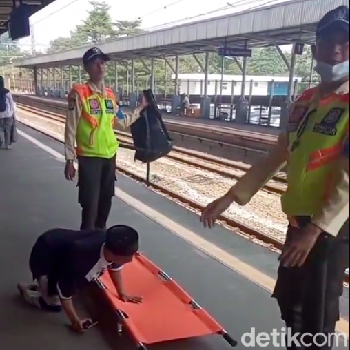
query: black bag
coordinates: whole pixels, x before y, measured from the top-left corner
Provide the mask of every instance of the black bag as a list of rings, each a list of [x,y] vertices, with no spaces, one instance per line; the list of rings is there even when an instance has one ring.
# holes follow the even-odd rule
[[[131,125],[131,133],[134,141],[135,153],[134,159],[146,163],[150,163],[158,159],[167,155],[172,149],[171,140],[165,126],[151,90],[145,90],[143,93],[149,104],[142,112],[140,118],[135,123]]]

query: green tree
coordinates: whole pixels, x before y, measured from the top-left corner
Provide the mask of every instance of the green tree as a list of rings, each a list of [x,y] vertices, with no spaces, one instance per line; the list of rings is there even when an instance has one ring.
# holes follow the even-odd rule
[[[48,48],[47,53],[54,53],[66,50],[74,47],[72,44],[72,38],[68,37],[60,37],[51,41],[49,45],[49,50]]]
[[[114,28],[110,14],[110,7],[104,1],[100,2],[94,0],[89,2],[92,8],[88,13],[88,17],[81,25],[77,26],[76,30],[74,34],[76,37],[82,40],[86,39],[87,42],[95,44],[103,42],[116,36],[116,32]]]
[[[0,66],[2,66],[8,64],[13,60],[22,56],[20,49],[16,42],[12,42],[8,35],[8,33],[6,33],[0,37]]]
[[[286,65],[281,56],[275,47],[269,47],[267,48],[254,50],[251,58],[248,63],[248,74],[255,75],[283,75],[288,74],[288,70]],[[288,55],[286,55],[289,60]]]
[[[311,64],[313,59],[312,57],[311,46],[305,46],[303,53],[303,54],[297,57],[296,70],[296,75],[300,76],[304,79],[302,80],[308,81],[310,78],[311,68]]]
[[[131,21],[125,21],[119,20],[114,23],[114,25],[116,28],[116,36],[119,37],[125,37],[132,36],[138,34],[139,34],[144,31],[140,28],[141,24],[141,20]]]

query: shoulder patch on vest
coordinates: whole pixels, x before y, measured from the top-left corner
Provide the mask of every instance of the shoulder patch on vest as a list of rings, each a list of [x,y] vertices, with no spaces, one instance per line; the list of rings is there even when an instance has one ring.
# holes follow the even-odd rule
[[[337,125],[346,110],[347,109],[343,108],[335,107],[330,110],[323,119],[320,123],[316,123],[313,129],[314,132],[329,136],[335,136],[338,132]]]
[[[114,105],[114,103],[112,99],[105,99],[105,109],[107,113],[109,113],[114,114],[115,110]]]
[[[90,113],[93,114],[101,114],[101,107],[99,102],[98,99],[89,99],[89,103]]]

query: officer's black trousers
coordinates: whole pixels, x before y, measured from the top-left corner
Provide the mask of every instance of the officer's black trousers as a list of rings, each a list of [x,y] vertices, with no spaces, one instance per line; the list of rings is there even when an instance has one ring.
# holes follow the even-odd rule
[[[349,264],[349,243],[347,238],[336,238],[322,233],[304,266],[292,268],[279,266],[278,277],[273,297],[277,299],[281,312],[282,317],[292,334],[304,334],[304,343],[313,345],[307,348],[312,350],[317,349],[329,350],[333,348],[331,341],[326,345],[322,345],[325,341],[326,337],[331,338],[335,331],[336,324],[340,317],[339,306],[339,299],[343,292],[343,283],[344,273]],[[300,230],[295,228],[289,228],[286,243],[287,245],[296,235],[300,234]],[[287,343],[287,349],[305,349],[297,343]],[[305,226],[309,220],[306,218],[300,218],[300,226]],[[313,341],[313,335],[318,335],[321,334],[316,342]],[[305,334],[312,334],[306,337]]]
[[[113,158],[109,159],[93,157],[78,157],[79,167],[79,179],[78,183],[79,191],[79,202],[82,208],[82,215],[81,230],[88,230],[96,228],[105,228],[110,211],[114,194],[116,163],[115,155]]]

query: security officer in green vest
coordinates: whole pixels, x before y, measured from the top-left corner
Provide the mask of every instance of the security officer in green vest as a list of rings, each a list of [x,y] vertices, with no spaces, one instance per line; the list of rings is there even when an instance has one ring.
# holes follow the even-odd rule
[[[89,75],[89,81],[85,84],[79,84],[74,86],[68,97],[68,112],[65,129],[65,155],[66,159],[65,176],[67,180],[72,181],[76,173],[74,162],[77,158],[79,167],[78,172],[79,201],[82,208],[82,215],[81,230],[88,230],[96,228],[105,228],[110,211],[114,194],[114,187],[116,167],[116,155],[118,148],[118,143],[114,131],[115,122],[126,128],[133,124],[140,116],[140,112],[145,106],[141,105],[132,113],[121,113],[115,96],[112,90],[105,87],[103,81],[106,68],[106,62],[110,60],[109,56],[105,54],[98,48],[92,48],[85,53],[83,57],[84,68]]]
[[[243,205],[247,204],[251,199],[281,167],[287,163],[287,191],[282,197],[282,208],[290,221],[285,244],[280,260],[277,283],[273,295],[278,301],[282,317],[293,336],[300,336],[297,341],[292,340],[287,348],[291,350],[298,349],[301,340],[310,349],[331,349],[336,324],[340,317],[339,306],[339,299],[342,294],[344,273],[349,264],[349,7],[342,6],[327,13],[319,22],[316,35],[316,44],[313,48],[313,55],[317,63],[315,69],[320,76],[322,83],[315,88],[305,91],[292,106],[289,118],[288,129],[280,135],[277,144],[263,163],[254,165],[230,190],[227,194],[208,205],[202,214],[201,219],[205,226],[212,227],[218,217],[234,202]]]

